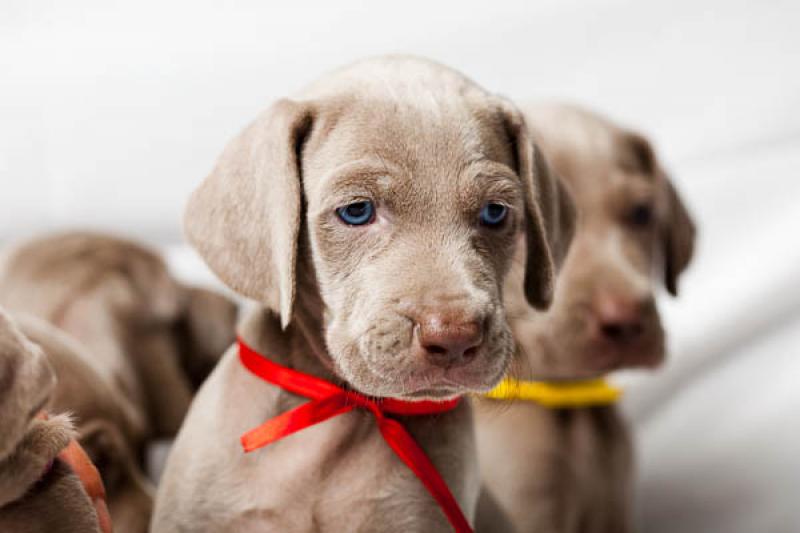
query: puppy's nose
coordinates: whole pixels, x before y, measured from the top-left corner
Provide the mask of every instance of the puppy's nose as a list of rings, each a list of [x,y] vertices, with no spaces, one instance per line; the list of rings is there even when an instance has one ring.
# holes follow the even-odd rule
[[[597,335],[605,340],[620,344],[632,343],[642,336],[645,330],[645,311],[651,303],[651,298],[640,298],[608,293],[599,293],[595,299],[593,309],[597,325]]]
[[[432,364],[447,368],[466,364],[474,358],[483,341],[484,331],[484,321],[477,319],[466,320],[451,315],[434,313],[422,316],[416,325],[416,339],[425,356]]]

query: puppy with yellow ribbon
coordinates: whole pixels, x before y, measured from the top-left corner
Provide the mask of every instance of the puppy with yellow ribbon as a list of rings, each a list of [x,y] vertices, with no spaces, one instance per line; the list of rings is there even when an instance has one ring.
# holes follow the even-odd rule
[[[544,312],[532,308],[523,300],[523,262],[518,261],[505,285],[505,304],[518,349],[508,377],[483,397],[475,399],[479,459],[484,486],[478,510],[477,530],[500,531],[506,526],[517,531],[624,533],[633,529],[631,517],[633,451],[628,430],[616,404],[622,391],[605,380],[609,373],[622,368],[652,368],[659,365],[664,355],[664,334],[655,303],[655,294],[660,284],[675,296],[678,277],[688,264],[693,252],[694,224],[646,138],[588,111],[565,105],[539,105],[526,108],[526,118],[544,158],[554,168],[576,204],[578,219],[575,236],[562,264],[551,308]]]

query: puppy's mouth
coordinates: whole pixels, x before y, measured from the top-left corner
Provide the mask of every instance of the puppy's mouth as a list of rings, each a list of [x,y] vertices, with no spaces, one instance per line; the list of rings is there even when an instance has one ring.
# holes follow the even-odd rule
[[[571,338],[565,335],[559,340],[560,335],[542,334],[529,338],[520,364],[514,366],[514,372],[521,378],[548,381],[579,380],[598,378],[619,370],[628,369],[654,369],[663,362],[665,351],[663,336],[656,332],[635,342],[623,345],[591,339],[584,335],[578,335]]]
[[[583,348],[574,372],[571,377],[578,379],[585,379],[597,377],[622,369],[650,369],[658,367],[663,360],[664,349],[662,345],[655,341],[638,343],[630,346],[611,346],[602,344],[590,343]]]
[[[443,400],[450,399],[473,392],[484,392],[489,390],[501,379],[505,372],[505,368],[495,368],[471,369],[462,367],[450,369],[432,368],[420,374],[414,374],[403,380],[403,392],[397,397],[415,400]]]
[[[490,330],[486,335],[486,339],[473,353],[454,358],[455,352],[441,355],[431,350],[423,352],[413,342],[413,336],[407,345],[398,346],[382,340],[381,332],[368,332],[354,342],[350,342],[336,352],[334,359],[337,373],[355,389],[369,396],[404,399],[411,401],[436,400],[441,401],[472,393],[486,392],[500,381],[511,361],[513,350],[510,331],[506,330]]]
[[[463,391],[456,388],[448,387],[444,387],[438,389],[434,388],[420,389],[413,392],[400,395],[399,398],[422,401],[425,400],[444,401],[458,397],[462,395]]]

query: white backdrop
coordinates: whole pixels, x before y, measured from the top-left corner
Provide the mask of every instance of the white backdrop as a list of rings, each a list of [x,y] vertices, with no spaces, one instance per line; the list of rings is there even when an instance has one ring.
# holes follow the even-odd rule
[[[0,206],[0,239],[23,229],[79,223],[112,226],[150,238],[178,239],[178,217],[188,189],[207,173],[224,142],[273,99],[297,89],[324,71],[362,56],[404,51],[429,56],[463,70],[487,87],[515,98],[554,97],[591,104],[651,133],[674,166],[717,155],[784,141],[800,133],[800,78],[797,74],[798,2],[638,2],[633,0],[509,2],[359,2],[274,2],[140,1],[115,4],[107,0],[55,1],[2,0],[0,7],[0,170],[4,185]]]
[[[798,531],[800,485],[800,422],[800,208],[800,2],[722,1],[641,2],[632,0],[508,2],[269,2],[141,1],[116,4],[107,0],[56,1],[2,0],[0,7],[0,242],[46,229],[87,226],[120,231],[167,247],[178,271],[192,278],[211,279],[192,254],[180,246],[180,214],[189,191],[208,171],[226,141],[274,98],[294,91],[326,70],[364,56],[397,51],[429,56],[464,71],[486,87],[517,99],[552,98],[572,100],[597,108],[649,134],[699,219],[701,233],[696,264],[683,282],[681,299],[663,303],[674,349],[669,365],[657,375],[632,380],[626,402],[640,441],[640,518],[646,532],[708,532]]]

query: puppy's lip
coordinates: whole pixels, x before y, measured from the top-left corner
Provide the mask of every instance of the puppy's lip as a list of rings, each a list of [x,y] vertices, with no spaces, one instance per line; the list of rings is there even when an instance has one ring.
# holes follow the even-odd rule
[[[421,401],[429,400],[436,401],[446,401],[461,396],[464,392],[446,388],[439,389],[435,388],[429,388],[427,389],[420,389],[416,391],[399,396],[401,398],[410,400]]]
[[[472,381],[467,379],[458,379],[458,377],[451,375],[451,371],[438,372],[436,377],[416,377],[412,380],[406,382],[403,393],[397,397],[415,400],[431,399],[440,401],[453,398],[464,395],[482,388],[480,383],[472,383]]]
[[[466,392],[465,387],[459,383],[456,383],[443,377],[436,379],[422,379],[415,382],[406,383],[404,397],[418,398],[431,396],[439,398],[450,396],[456,396]]]
[[[639,353],[625,359],[623,366],[629,368],[637,368],[654,369],[660,366],[664,359],[663,353],[656,350],[651,350],[643,354]]]
[[[588,353],[587,356],[588,361],[587,368],[593,372],[606,372],[618,369],[619,367],[623,366],[625,358],[620,351],[613,349],[607,350],[595,350],[594,353]]]

